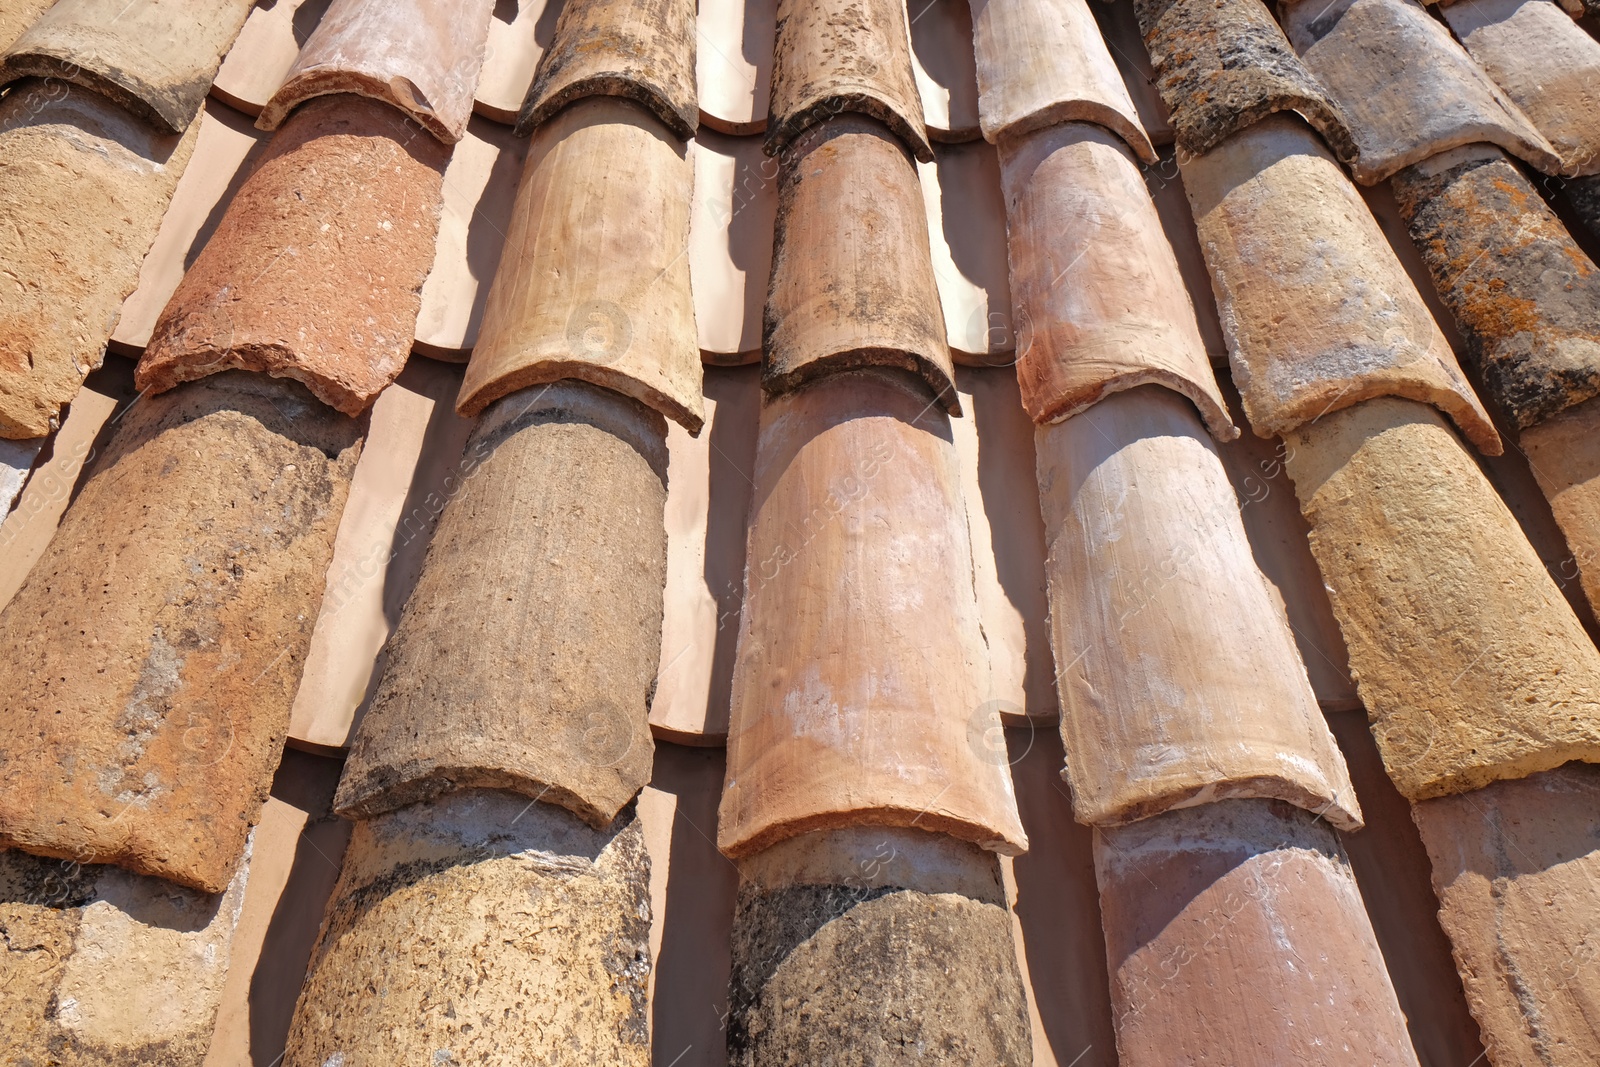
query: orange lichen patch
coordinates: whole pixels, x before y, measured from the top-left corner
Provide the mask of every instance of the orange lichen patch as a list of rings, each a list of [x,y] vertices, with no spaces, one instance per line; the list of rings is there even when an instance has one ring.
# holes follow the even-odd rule
[[[1401,171],[1393,181],[1398,203],[1438,292],[1451,311],[1466,342],[1466,354],[1489,395],[1518,429],[1525,429],[1600,393],[1600,273],[1523,175],[1497,148],[1480,145],[1447,153]]]

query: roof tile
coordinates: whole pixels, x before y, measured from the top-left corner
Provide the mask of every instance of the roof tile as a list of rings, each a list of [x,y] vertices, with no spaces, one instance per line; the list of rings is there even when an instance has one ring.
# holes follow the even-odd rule
[[[770,103],[771,75],[776,27],[776,0],[700,0],[697,14],[696,77],[701,125],[727,135],[749,135],[765,130]]]

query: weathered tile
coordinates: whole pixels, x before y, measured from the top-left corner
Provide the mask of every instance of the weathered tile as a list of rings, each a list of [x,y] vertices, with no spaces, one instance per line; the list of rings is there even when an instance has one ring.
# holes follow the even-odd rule
[[[447,150],[387,104],[349,93],[317,98],[299,109],[269,143],[266,155],[229,204],[225,216],[162,312],[138,369],[138,386],[157,392],[231,367],[300,380],[323,402],[347,414],[358,414],[395,378],[409,354],[419,309],[419,290],[433,261]]]
[[[593,826],[606,826],[649,779],[652,750],[648,721],[650,696],[659,657],[665,563],[665,420],[636,401],[585,383],[562,382],[507,396],[481,416],[465,451],[473,466],[441,517],[424,567],[386,652],[385,673],[356,734],[335,804],[342,814],[367,817],[450,791],[474,787],[509,789],[567,807]]]
[[[473,791],[410,807],[357,824],[296,1011],[283,1067],[379,1067],[415,1063],[519,1067],[524,1064],[574,1062],[643,1067],[651,1062],[646,993],[650,970],[650,865],[639,820],[632,810],[609,831],[595,831],[560,809],[506,793]]]
[[[788,147],[810,128],[848,111],[868,116],[887,126],[921,162],[933,159],[911,61],[906,9],[901,0],[779,0],[769,117],[766,132],[766,151],[773,156],[786,152],[807,153]]]
[[[277,0],[269,6],[253,6],[240,32],[225,56],[210,89],[211,97],[252,117],[259,116],[272,96],[285,80],[299,55],[301,45],[326,10],[329,0]]]
[[[770,104],[771,76],[776,28],[776,0],[700,0],[697,13],[696,76],[700,125],[724,134],[741,136],[764,131]]]
[[[919,830],[857,829],[818,832],[787,841],[743,862],[734,922],[728,1045],[730,1067],[753,1067],[781,1063],[834,1063],[908,1067],[922,1063],[1025,1065],[1032,1063],[1027,1006],[997,859],[967,843]]]
[[[1025,408],[1036,423],[1054,422],[1078,413],[1110,393],[1154,382],[1192,399],[1212,432],[1225,441],[1238,435],[1218,388],[1173,250],[1133,155],[1122,141],[1101,127],[1070,122],[1006,141],[1001,152],[1013,290],[1019,324],[1017,371]]]
[[[1441,8],[1444,18],[1468,52],[1548,141],[1561,157],[1563,175],[1600,175],[1600,43],[1549,0],[1475,0]]]
[[[1133,4],[1106,3],[1089,5],[1102,37],[1135,106],[1140,123],[1153,145],[1165,146],[1174,144],[1176,134],[1168,109],[1158,89],[1148,50],[1144,44]]]
[[[718,846],[730,856],[743,856],[805,831],[858,825],[909,826],[949,834],[1009,854],[1026,848],[1004,756],[989,745],[999,732],[999,704],[981,688],[984,648],[973,586],[970,541],[948,420],[904,373],[873,370],[831,376],[768,403],[763,411],[746,561],[746,589],[733,682],[727,776],[719,817]]]
[[[1180,158],[1202,154],[1269,115],[1281,111],[1296,111],[1315,128],[1342,162],[1354,162],[1358,151],[1342,108],[1297,57],[1262,0],[1135,0],[1134,7],[1161,95],[1169,110]]]
[[[1380,397],[1328,415],[1287,434],[1289,471],[1311,528],[1311,544],[1349,649],[1350,663],[1388,772],[1401,792],[1413,801],[1454,793],[1584,759],[1600,762],[1600,656],[1510,512],[1438,413],[1424,404]]]
[[[474,415],[492,401],[528,386],[575,377],[635,398],[698,434],[702,424],[701,373],[690,281],[688,245],[694,168],[683,145],[642,106],[618,97],[595,96],[579,100],[536,131],[505,239],[505,253],[489,294],[483,322],[457,405],[462,414]]]
[[[194,148],[199,123],[181,137],[158,132],[96,93],[60,81],[29,81],[13,86],[0,102],[0,255],[11,281],[0,289],[0,438],[42,437],[57,427],[61,405],[71,402],[89,371],[99,366],[123,301],[137,286],[141,262],[154,241],[174,188]]]
[[[225,53],[247,19],[252,0],[58,0],[0,56],[0,85],[25,77],[60,79],[100,93],[139,117],[171,133],[180,135],[191,126]]]
[[[694,194],[690,221],[689,262],[701,359],[710,364],[731,365],[756,362],[760,359],[762,312],[770,273],[777,201],[778,162],[764,155],[757,138],[725,136],[702,128],[689,148],[694,164]]]
[[[970,366],[1009,366],[1015,362],[1016,341],[1012,321],[1012,303],[1008,283],[1005,209],[998,158],[994,147],[977,138],[965,143],[938,145],[933,163],[918,163],[917,169],[926,215],[932,266],[944,320],[947,341],[953,361]]]
[[[1277,798],[1296,804],[1347,830],[1360,828],[1360,810],[1341,756],[1322,717],[1294,642],[1283,604],[1253,560],[1236,499],[1215,448],[1188,402],[1165,388],[1148,387],[1117,393],[1089,410],[1037,432],[1038,480],[1050,551],[1047,570],[1066,769],[1078,820],[1095,825],[1113,825],[1229,797]]]
[[[297,107],[314,97],[333,94],[357,94],[393,106],[448,145],[459,141],[465,132],[485,51],[493,0],[334,0],[311,34],[285,78],[260,113],[258,126],[277,130]]]
[[[208,894],[108,867],[0,850],[0,1027],[5,1032],[5,1062],[18,1065],[50,1064],[62,1067],[200,1067],[209,1046],[250,866],[248,855],[222,893]]]
[[[612,96],[628,100],[651,112],[680,140],[692,138],[699,121],[696,87],[696,14],[694,0],[565,0],[549,49],[542,55],[532,89],[517,122],[518,134],[528,134],[567,105],[590,96]]]
[[[764,317],[764,388],[773,396],[827,375],[864,367],[897,367],[921,377],[948,411],[959,415],[959,403],[931,259],[926,213],[914,164],[899,141],[876,121],[845,113],[809,130],[786,151],[779,176],[779,196],[773,264]]]
[[[55,0],[0,0],[0,50],[8,49],[17,38],[54,4]]]
[[[0,719],[0,846],[115,865],[215,892],[228,884],[270,783],[317,611],[338,520],[360,445],[362,424],[326,410],[297,384],[232,373],[140,402],[126,414],[109,450],[68,511],[52,543],[0,616],[0,686],[8,695],[8,715]]]
[[[1465,341],[1465,354],[1485,392],[1514,427],[1522,430],[1600,393],[1600,272],[1521,172],[1497,147],[1481,144],[1444,153],[1400,171],[1391,182],[1414,243]]]
[[[1600,1062],[1600,795],[1600,768],[1576,763],[1518,780],[1496,782],[1474,792],[1417,803],[1412,812],[1432,863],[1441,923],[1449,937],[1471,1008],[1492,1064],[1576,1067]]]
[[[562,0],[517,0],[507,21],[500,16],[505,5],[498,4],[489,24],[485,55],[476,90],[473,108],[475,113],[498,123],[513,126],[532,85],[537,66],[552,36]]]
[[[1551,145],[1452,38],[1448,30],[1415,0],[1338,0],[1325,4],[1306,1],[1285,5],[1284,24],[1295,49],[1344,112],[1360,152],[1352,167],[1357,180],[1367,185],[1379,182],[1406,166],[1455,147],[1479,141],[1497,144],[1542,170],[1555,173],[1561,164]],[[1373,41],[1385,41],[1384,48],[1373,48]]]
[[[1267,1067],[1289,1063],[1333,1067],[1356,1063],[1396,1067],[1415,1067],[1418,1062],[1357,885],[1333,832],[1306,813],[1274,801],[1232,800],[1179,811],[1095,834],[1095,858],[1122,1067],[1165,1067],[1171,1063]]]
[[[1116,133],[1145,163],[1155,163],[1158,158],[1085,0],[974,0],[972,26],[984,138],[998,144],[1003,136],[1014,137],[1063,122],[1092,122]]]
[[[1571,407],[1522,432],[1519,444],[1565,538],[1589,606],[1600,612],[1600,398]]]
[[[921,102],[926,130],[931,141],[955,144],[979,140],[982,136],[973,44],[973,22],[967,0],[928,0],[908,9],[913,75]]]
[[[1354,186],[1308,128],[1292,117],[1274,117],[1249,128],[1209,153],[1183,162],[1183,180],[1207,263],[1237,385],[1250,423],[1259,435],[1281,435],[1299,425],[1371,397],[1391,395],[1433,404],[1448,414],[1482,452],[1500,454],[1498,434],[1465,379],[1444,336]]]

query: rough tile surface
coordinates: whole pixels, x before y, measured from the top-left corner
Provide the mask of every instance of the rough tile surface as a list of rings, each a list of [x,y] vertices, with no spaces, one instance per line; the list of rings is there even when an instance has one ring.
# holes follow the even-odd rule
[[[0,438],[42,437],[58,426],[60,408],[74,398],[85,376],[100,364],[124,299],[137,287],[141,262],[154,241],[174,189],[191,155],[198,132],[198,122],[182,137],[159,133],[98,94],[67,83],[31,80],[14,85],[0,103],[0,259],[7,267],[0,285]]]
[[[1441,923],[1452,941],[1453,953],[1492,1063],[1533,1067],[1587,1067],[1600,1061],[1600,863],[1600,767],[1576,763],[1518,780],[1496,782],[1474,792],[1417,804],[1412,811],[1432,863]]]
[[[1369,397],[1393,395],[1433,404],[1448,414],[1479,449],[1492,455],[1502,451],[1497,432],[1461,372],[1444,336],[1360,195],[1309,129],[1291,117],[1276,117],[1254,125],[1206,155],[1185,161],[1182,171],[1245,412],[1258,435],[1273,436]]]
[[[446,149],[389,106],[351,93],[317,98],[298,110],[273,139],[264,158],[231,201],[222,223],[189,269],[156,324],[136,377],[140,388],[158,391],[232,367],[299,380],[326,404],[352,416],[366,408],[403,368],[414,336],[422,285],[434,260]]]
[[[1334,1067],[1356,1063],[1387,1067],[1415,1067],[1418,1062],[1355,879],[1332,831],[1301,810],[1269,800],[1233,800],[1170,813],[1095,835],[1095,858],[1121,1065],[1129,1067],[1181,1064],[1271,1067],[1289,1063]]]
[[[746,590],[733,683],[727,774],[719,816],[718,845],[728,855],[744,855],[808,830],[859,825],[913,826],[947,833],[1011,855],[1026,847],[1004,754],[985,744],[999,724],[999,704],[980,688],[984,648],[973,584],[970,543],[948,420],[903,373],[873,371],[830,377],[768,404],[763,412],[746,560]]]
[[[1342,758],[1322,717],[1291,633],[1283,605],[1253,560],[1236,499],[1214,446],[1187,401],[1167,390],[1148,387],[1116,394],[1086,412],[1037,431],[1038,481],[1050,552],[1046,568],[1068,778],[1077,820],[1094,825],[1118,824],[1227,797],[1277,798],[1299,805],[1344,830],[1360,828],[1360,810]]]
[[[1276,111],[1295,111],[1311,122],[1342,162],[1353,162],[1358,154],[1344,114],[1315,76],[1302,65],[1262,0],[1134,0],[1134,7],[1162,97],[1170,113],[1180,156],[1202,154]]]
[[[1017,372],[1024,406],[1036,423],[1052,422],[1073,415],[1111,393],[1155,382],[1193,400],[1212,432],[1225,441],[1238,435],[1219,390],[1178,264],[1135,159],[1125,145],[1101,127],[1072,122],[1006,141],[1001,149],[1013,294],[1018,310]]]
[[[1600,656],[1508,509],[1435,410],[1413,402],[1381,397],[1326,416],[1288,435],[1288,469],[1311,528],[1311,544],[1349,649],[1350,663],[1387,769],[1399,790],[1412,800],[1463,792],[1499,779],[1516,778],[1578,759],[1600,762]]]
[[[0,56],[0,85],[27,76],[64,80],[95,91],[166,131],[181,135],[192,123],[225,54],[247,18],[252,0],[58,0]]]
[[[1469,53],[1561,155],[1563,175],[1600,175],[1600,43],[1550,0],[1475,0],[1442,7],[1444,18]]]
[[[604,827],[649,779],[652,751],[648,715],[661,641],[662,594],[666,568],[664,419],[636,402],[584,383],[564,382],[507,396],[482,415],[465,451],[471,474],[443,512],[422,573],[388,648],[385,674],[359,727],[335,804],[342,814],[366,817],[435,795],[470,787],[503,788],[567,807],[591,824]]]
[[[575,377],[635,398],[698,434],[702,424],[701,371],[690,282],[689,231],[694,169],[685,147],[649,112],[631,101],[603,96],[583,99],[537,129],[506,235],[502,265],[492,283],[477,344],[457,404],[462,414],[474,415],[493,400],[534,384]]]
[[[996,858],[968,844],[916,830],[860,829],[795,838],[746,861],[735,911],[728,1041],[730,1067],[760,1067],[783,1063],[820,1063],[904,1067],[931,1062],[1029,1067],[1033,1063],[1026,1003]]]
[[[493,0],[334,0],[315,28],[284,80],[261,111],[258,126],[276,130],[297,107],[312,97],[333,94],[359,94],[395,107],[447,144],[458,142],[465,133],[485,52]]]
[[[396,1064],[473,1064],[485,1067],[518,1067],[530,1063],[573,1063],[644,1067],[651,1062],[646,990],[651,967],[649,861],[639,820],[632,810],[609,831],[594,831],[560,809],[505,793],[472,792],[410,807],[356,825],[290,1029],[283,1067],[392,1067]]]
[[[236,373],[141,401],[125,415],[111,447],[69,510],[50,546],[0,617],[0,691],[7,693],[7,714],[0,718],[0,846],[124,867],[215,893],[229,884],[278,759],[363,427],[328,411],[296,384]]]
[[[1439,155],[1401,171],[1391,180],[1402,213],[1437,290],[1466,342],[1465,355],[1490,399],[1514,427],[1522,430],[1600,393],[1600,273],[1521,171],[1496,147],[1477,145]]]
[[[298,58],[301,45],[326,9],[328,0],[277,0],[270,6],[252,6],[242,29],[224,57],[210,90],[212,97],[249,116],[259,116],[274,92],[280,87]]]
[[[696,12],[694,0],[564,0],[551,44],[541,59],[532,88],[518,120],[517,133],[526,135],[570,103],[588,96],[614,96],[633,101],[651,112],[682,141],[693,137],[699,121],[696,88]]]
[[[1329,4],[1304,2],[1285,5],[1284,26],[1302,60],[1343,109],[1360,153],[1352,168],[1357,180],[1367,185],[1379,182],[1406,166],[1455,147],[1479,141],[1497,144],[1540,169],[1554,174],[1562,164],[1551,145],[1454,40],[1447,29],[1414,0],[1334,0]]]
[[[1016,136],[1062,122],[1094,122],[1114,132],[1147,164],[1158,159],[1086,0],[975,0],[972,10],[972,37],[977,59],[980,113],[984,138],[998,144],[1003,136]]]
[[[806,153],[788,146],[814,125],[846,112],[867,115],[888,127],[921,162],[933,159],[911,61],[906,9],[898,0],[779,0],[766,147],[769,155]]]
[[[931,259],[926,215],[915,167],[902,145],[876,121],[847,113],[811,129],[786,151],[780,174],[777,227],[763,329],[764,387],[773,396],[825,375],[865,367],[897,367],[922,378],[948,412],[960,414],[951,361]]]
[[[1600,398],[1574,406],[1524,431],[1519,441],[1535,479],[1549,502],[1554,517],[1566,540],[1590,607],[1600,609]]]
[[[209,1046],[246,886],[249,862],[243,863],[223,893],[207,894],[113,868],[34,856],[18,851],[0,851],[0,1020],[6,1064],[83,1067],[200,1067]]]
[[[1600,241],[1600,175],[1567,180],[1563,183],[1562,198],[1571,209],[1579,224],[1593,241]]]
[[[55,0],[3,0],[0,4],[0,51],[8,49],[12,43],[46,11],[52,6]]]

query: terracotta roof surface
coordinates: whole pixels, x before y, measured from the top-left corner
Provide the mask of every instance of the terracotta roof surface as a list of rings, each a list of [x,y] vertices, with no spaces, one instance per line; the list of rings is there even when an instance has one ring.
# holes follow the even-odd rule
[[[391,1067],[396,1064],[815,1065],[1597,1067],[1600,1045],[1600,11],[1591,0],[703,0],[0,0],[0,1066]]]

